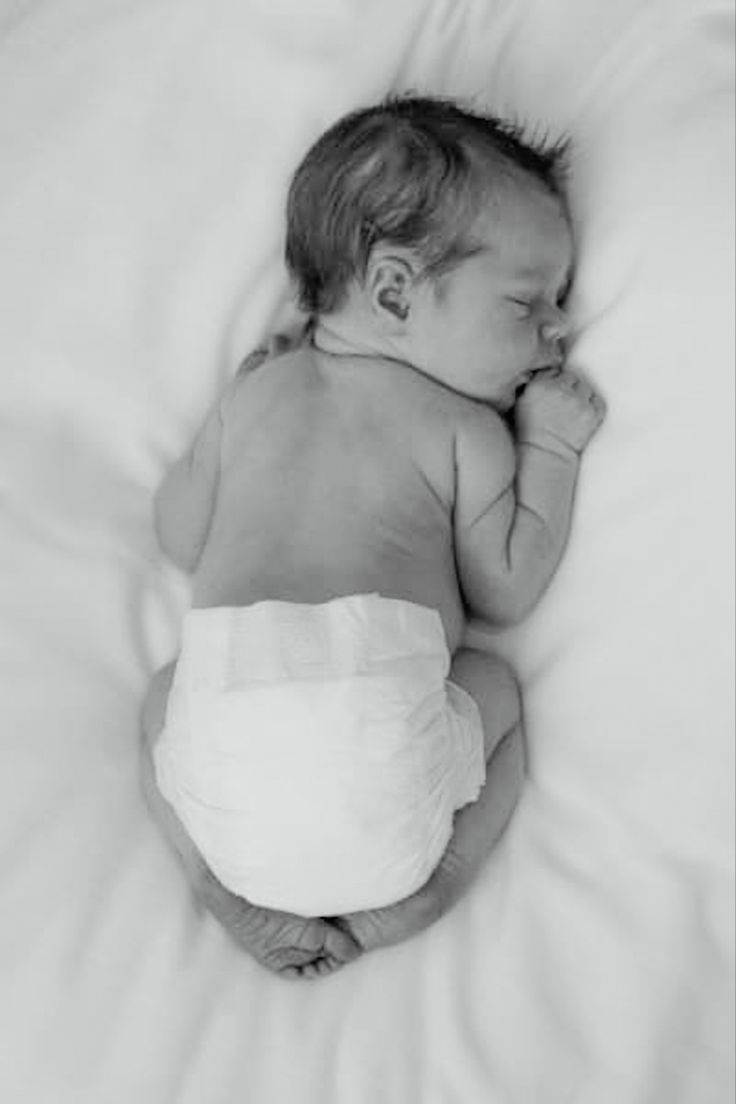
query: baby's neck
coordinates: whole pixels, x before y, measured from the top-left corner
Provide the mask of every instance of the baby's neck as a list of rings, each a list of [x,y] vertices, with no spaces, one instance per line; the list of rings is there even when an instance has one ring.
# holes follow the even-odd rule
[[[319,317],[314,320],[312,330],[312,342],[316,348],[323,352],[338,356],[395,357],[394,353],[384,347],[384,343],[366,327],[361,326],[340,315],[326,317]]]

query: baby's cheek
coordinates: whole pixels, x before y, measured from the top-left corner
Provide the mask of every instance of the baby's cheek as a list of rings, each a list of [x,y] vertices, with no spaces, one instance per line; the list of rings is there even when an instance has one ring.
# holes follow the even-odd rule
[[[526,371],[537,361],[539,354],[539,341],[532,327],[519,327],[516,331],[508,335],[506,341],[506,348],[509,362],[514,373]]]

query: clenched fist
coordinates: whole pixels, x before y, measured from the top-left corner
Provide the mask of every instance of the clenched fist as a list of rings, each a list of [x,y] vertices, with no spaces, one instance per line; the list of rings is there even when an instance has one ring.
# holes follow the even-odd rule
[[[531,443],[562,454],[581,453],[604,420],[606,408],[604,401],[584,379],[567,369],[551,369],[541,371],[534,376],[516,404],[515,413],[517,436],[520,443]]]

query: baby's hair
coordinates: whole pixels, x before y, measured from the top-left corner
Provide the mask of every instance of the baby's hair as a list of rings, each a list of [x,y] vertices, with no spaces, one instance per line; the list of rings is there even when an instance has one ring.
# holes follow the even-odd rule
[[[287,203],[286,262],[295,284],[301,308],[311,315],[333,311],[341,305],[351,281],[364,276],[372,248],[382,242],[413,249],[421,260],[424,276],[435,276],[448,271],[478,249],[470,233],[485,201],[503,181],[531,177],[561,199],[568,142],[537,141],[525,136],[522,127],[489,115],[477,114],[448,99],[409,96],[389,99],[379,105],[351,113],[334,124],[313,144],[293,176]]]

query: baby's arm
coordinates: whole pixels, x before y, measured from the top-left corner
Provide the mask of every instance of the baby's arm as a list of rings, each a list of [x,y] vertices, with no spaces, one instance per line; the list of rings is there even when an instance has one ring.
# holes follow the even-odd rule
[[[222,424],[222,404],[218,401],[208,416],[189,450],[174,465],[167,474],[155,496],[154,509],[156,531],[161,547],[174,563],[184,571],[193,572],[198,563],[207,538],[213,514],[219,477]]]
[[[287,332],[273,335],[260,347],[247,356],[240,366],[234,383],[214,406],[189,450],[170,469],[155,497],[155,524],[160,545],[173,562],[188,573],[196,569],[208,535],[215,504],[219,475],[224,404],[242,378],[262,365],[264,361],[286,353],[306,342],[309,335],[308,327],[300,324]]]
[[[529,384],[516,409],[517,440],[515,445],[503,422],[491,409],[478,407],[460,426],[457,438],[457,488],[455,510],[455,545],[461,587],[471,612],[497,625],[516,624],[532,609],[553,577],[567,541],[581,453],[604,418],[604,403],[586,383],[569,371],[541,373]]]

